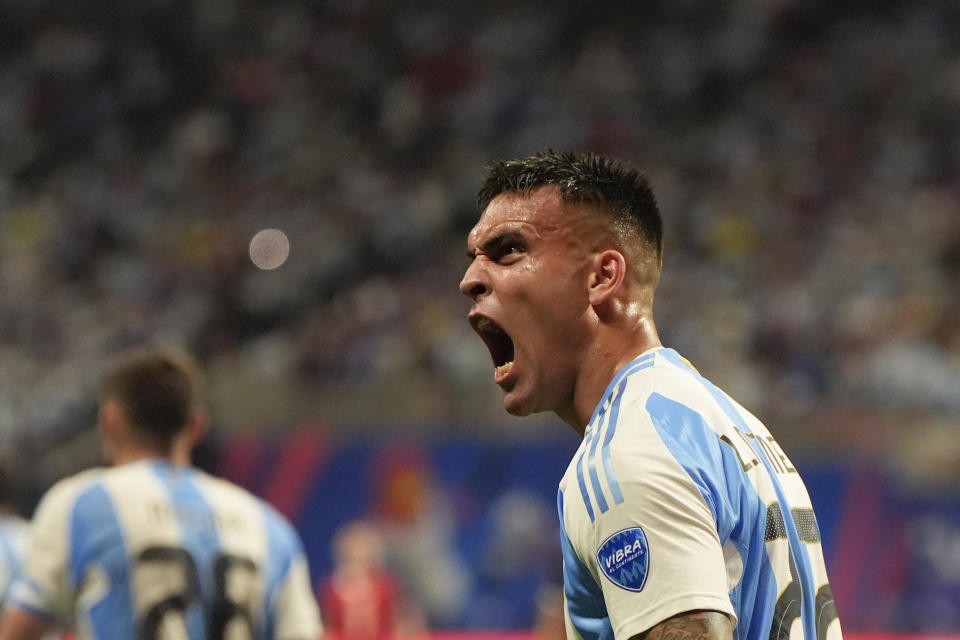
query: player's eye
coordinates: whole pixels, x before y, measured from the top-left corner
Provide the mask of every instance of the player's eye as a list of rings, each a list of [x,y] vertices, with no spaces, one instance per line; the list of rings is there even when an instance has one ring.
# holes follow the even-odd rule
[[[519,243],[505,243],[497,248],[494,256],[493,256],[496,261],[500,262],[511,259],[523,253],[524,249]]]

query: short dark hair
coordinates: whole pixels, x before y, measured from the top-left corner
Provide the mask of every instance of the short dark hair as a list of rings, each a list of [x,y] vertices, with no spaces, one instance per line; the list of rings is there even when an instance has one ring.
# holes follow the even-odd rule
[[[562,200],[566,202],[593,205],[610,213],[619,236],[624,238],[626,230],[633,230],[653,249],[658,261],[662,252],[663,223],[653,191],[646,176],[627,164],[592,152],[575,153],[570,151],[558,153],[549,149],[524,158],[498,162],[488,167],[486,177],[477,194],[477,205],[482,212],[495,197],[505,192],[528,194],[542,186],[555,186]]]
[[[166,448],[172,444],[173,440],[188,424],[192,413],[200,400],[202,383],[197,365],[187,354],[177,350],[164,348],[141,348],[124,353],[116,358],[104,379],[101,392],[101,399],[111,399],[118,403],[131,427],[150,444]]]

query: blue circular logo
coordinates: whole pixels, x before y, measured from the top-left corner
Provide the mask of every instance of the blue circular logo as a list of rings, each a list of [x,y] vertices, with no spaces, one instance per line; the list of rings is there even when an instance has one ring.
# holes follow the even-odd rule
[[[597,558],[600,568],[604,575],[616,585],[630,591],[638,592],[643,589],[649,569],[649,549],[647,540],[642,528],[634,527],[619,531],[610,536],[601,546],[597,553]]]

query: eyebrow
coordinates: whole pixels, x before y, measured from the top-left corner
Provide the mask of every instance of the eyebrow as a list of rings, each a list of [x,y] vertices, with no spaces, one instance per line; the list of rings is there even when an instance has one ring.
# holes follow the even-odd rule
[[[520,237],[522,240],[522,235],[517,229],[508,229],[497,234],[484,242],[480,247],[480,252],[484,253],[488,253],[515,237]],[[467,258],[475,259],[477,254],[477,250],[467,249]]]

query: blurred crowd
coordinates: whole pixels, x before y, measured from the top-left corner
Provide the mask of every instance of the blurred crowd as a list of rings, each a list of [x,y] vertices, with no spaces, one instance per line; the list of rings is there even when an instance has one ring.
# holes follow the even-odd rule
[[[465,323],[467,301],[456,289],[467,262],[464,237],[478,215],[472,196],[486,163],[547,148],[595,149],[628,161],[649,173],[666,221],[665,270],[656,310],[662,338],[765,420],[791,452],[887,454],[927,482],[955,478],[960,463],[960,77],[960,6],[946,0],[913,3],[797,1],[611,3],[537,2],[150,0],[87,2],[7,0],[0,10],[0,437],[25,450],[42,451],[90,426],[99,364],[119,348],[149,339],[183,344],[207,366],[213,414],[221,429],[257,426],[279,428],[314,420],[344,438],[402,428],[406,433],[540,438],[558,428],[549,417],[520,424],[503,413],[487,352]],[[291,238],[290,258],[277,270],[259,270],[248,257],[248,240],[263,228],[280,228]]]

